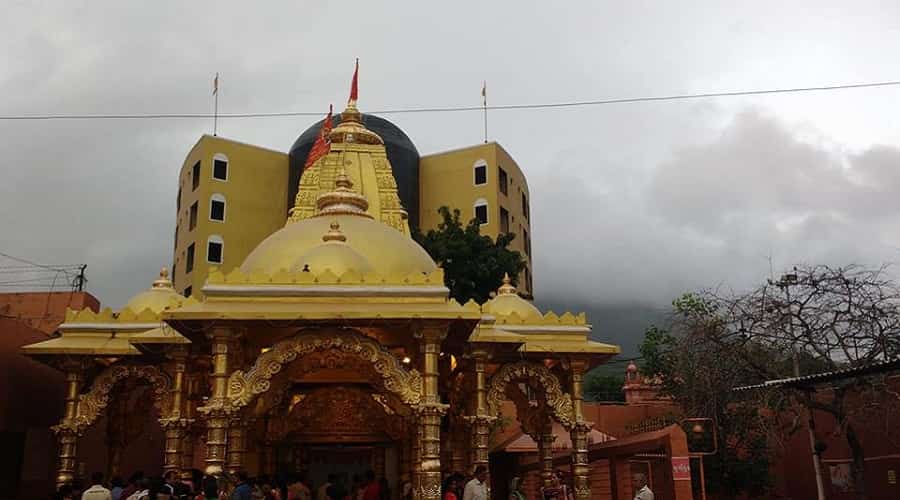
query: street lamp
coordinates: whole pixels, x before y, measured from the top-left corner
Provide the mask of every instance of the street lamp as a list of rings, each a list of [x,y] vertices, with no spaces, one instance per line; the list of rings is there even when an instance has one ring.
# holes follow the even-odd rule
[[[709,455],[714,455],[717,451],[717,428],[713,419],[709,418],[687,418],[682,421],[682,428],[686,429],[690,428],[689,440],[701,446],[705,444],[708,429],[710,430],[711,446],[709,449],[691,450],[691,446],[689,446],[689,455],[698,458],[701,490],[701,500],[706,500],[705,477],[704,456]]]

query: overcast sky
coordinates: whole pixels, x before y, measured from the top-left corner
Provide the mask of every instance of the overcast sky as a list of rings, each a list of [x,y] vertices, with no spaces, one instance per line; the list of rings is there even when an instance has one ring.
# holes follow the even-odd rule
[[[900,2],[760,2],[505,2],[180,2],[5,2],[0,24],[0,114],[211,112],[211,77],[221,73],[220,112],[324,111],[345,101],[355,56],[361,58],[360,105],[362,110],[480,104],[481,81],[486,79],[491,104],[518,104],[900,80]],[[532,195],[535,284],[539,298],[571,297],[581,302],[665,302],[684,290],[723,284],[736,288],[749,286],[780,270],[798,262],[879,265],[900,257],[900,86],[859,90],[490,113],[488,133],[514,156],[527,175]],[[188,150],[213,123],[203,120],[0,122],[0,251],[45,263],[88,263],[89,290],[110,306],[119,306],[150,284],[159,267],[171,262],[178,171]],[[386,115],[408,133],[422,154],[477,143],[483,134],[480,113]],[[221,120],[219,135],[284,151],[315,118]]]

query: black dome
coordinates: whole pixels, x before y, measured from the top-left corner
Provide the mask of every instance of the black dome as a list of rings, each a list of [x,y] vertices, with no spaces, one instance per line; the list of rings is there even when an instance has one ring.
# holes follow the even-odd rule
[[[370,130],[376,133],[384,140],[387,156],[391,164],[398,187],[399,198],[409,215],[410,228],[418,226],[419,206],[419,153],[410,138],[397,126],[385,119],[369,114],[362,114],[362,123]],[[324,120],[320,120],[304,131],[294,143],[289,152],[289,175],[288,206],[292,208],[299,186],[300,176],[310,150],[318,135]],[[341,115],[337,114],[333,118],[334,127],[340,123]]]

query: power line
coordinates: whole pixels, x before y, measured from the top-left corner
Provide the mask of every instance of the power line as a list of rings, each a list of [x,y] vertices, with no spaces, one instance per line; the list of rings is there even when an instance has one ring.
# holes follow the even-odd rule
[[[580,107],[614,104],[620,104],[712,98],[827,91],[896,86],[900,85],[900,81],[875,82],[808,87],[714,92],[653,96],[547,103],[478,106],[459,106],[373,110],[368,113],[381,115],[423,113],[465,112],[491,110],[523,110]],[[222,119],[267,118],[308,116],[315,117],[324,116],[321,111],[299,111],[295,112],[250,113],[221,113],[216,115],[207,113],[159,113],[137,114],[122,113],[114,114],[57,114],[35,115],[0,115],[0,121],[76,120],[131,119],[206,119],[216,117]]]

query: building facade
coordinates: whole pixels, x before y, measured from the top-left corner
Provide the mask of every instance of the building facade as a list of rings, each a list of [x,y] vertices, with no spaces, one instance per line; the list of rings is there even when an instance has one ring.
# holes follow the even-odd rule
[[[516,280],[521,294],[533,296],[529,192],[525,175],[513,158],[498,144],[493,142],[420,157],[415,145],[405,133],[389,121],[373,115],[361,114],[355,119],[377,139],[378,144],[334,143],[334,148],[344,153],[326,163],[312,165],[314,175],[302,177],[303,165],[323,122],[316,123],[302,133],[287,154],[215,136],[203,135],[185,158],[179,177],[172,280],[177,291],[188,296],[200,293],[209,267],[214,266],[225,272],[235,269],[260,242],[285,224],[291,207],[298,206],[298,218],[314,214],[316,197],[330,189],[341,162],[355,186],[369,200],[370,212],[385,212],[384,221],[403,232],[434,229],[441,222],[437,210],[442,206],[460,210],[464,222],[476,218],[482,221],[481,233],[495,239],[501,234],[513,232],[516,236],[510,247],[523,255],[527,267]],[[338,128],[343,117],[340,113],[333,118]]]

